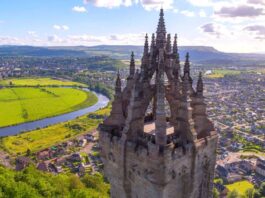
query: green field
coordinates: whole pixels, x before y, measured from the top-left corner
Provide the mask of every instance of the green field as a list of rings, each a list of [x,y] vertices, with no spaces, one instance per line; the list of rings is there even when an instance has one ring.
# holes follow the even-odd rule
[[[73,138],[78,135],[88,132],[97,128],[98,124],[102,122],[104,116],[109,114],[110,110],[109,106],[105,108],[97,111],[88,115],[93,115],[101,116],[101,118],[91,118],[87,115],[78,118],[74,120],[50,126],[46,128],[24,133],[18,134],[19,135],[5,137],[1,139],[0,147],[9,153],[14,155],[19,154],[25,154],[28,148],[33,152],[35,152],[47,148],[63,141]]]
[[[245,181],[239,181],[241,182],[236,182],[232,184],[228,185],[225,186],[229,189],[227,190],[231,191],[236,190],[240,195],[244,195],[247,189],[254,188],[253,184],[249,183],[251,182]]]
[[[212,74],[206,76],[209,78],[222,78],[226,75],[238,75],[242,72],[240,71],[234,70],[220,69],[216,69],[212,71]]]
[[[0,80],[0,85],[5,86],[11,85],[16,86],[79,86],[86,87],[86,85],[81,83],[75,82],[70,81],[61,79],[45,78],[39,78],[35,77],[37,78],[20,78],[10,79]]]
[[[54,116],[69,112],[85,107],[93,105],[97,102],[97,97],[93,93],[87,92],[81,90],[70,88],[34,87],[30,88],[22,87],[17,88],[6,88],[0,89],[0,127],[2,127],[36,120]],[[29,80],[26,84],[30,84]]]

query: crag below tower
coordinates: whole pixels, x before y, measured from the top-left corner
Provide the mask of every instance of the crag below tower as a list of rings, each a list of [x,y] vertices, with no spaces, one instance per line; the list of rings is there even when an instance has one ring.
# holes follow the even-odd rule
[[[177,42],[177,36],[175,36],[172,47],[170,34],[166,33],[163,10],[161,10],[156,35],[153,33],[150,48],[147,35],[140,71],[135,69],[134,56],[132,52],[130,70],[126,86],[122,91],[119,73],[116,82],[115,95],[110,116],[99,126],[101,154],[104,165],[105,176],[109,179],[111,186],[111,197],[116,198],[212,198],[212,190],[216,157],[217,135],[212,124],[207,118],[203,92],[203,83],[201,73],[198,80],[196,90],[192,87],[193,81],[190,74],[189,54],[187,54],[182,75],[180,71],[180,65]]]

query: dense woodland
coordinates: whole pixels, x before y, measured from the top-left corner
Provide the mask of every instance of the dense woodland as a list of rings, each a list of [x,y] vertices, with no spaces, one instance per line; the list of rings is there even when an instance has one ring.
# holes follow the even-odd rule
[[[24,170],[25,171],[17,172],[0,166],[0,197],[7,198],[38,198],[45,197],[58,198],[62,197],[67,198],[67,197],[78,198],[104,198],[109,197],[109,185],[104,182],[103,176],[99,174],[91,175],[86,175],[81,179],[75,175],[71,174],[67,174],[54,175],[36,170],[34,167],[29,167]]]

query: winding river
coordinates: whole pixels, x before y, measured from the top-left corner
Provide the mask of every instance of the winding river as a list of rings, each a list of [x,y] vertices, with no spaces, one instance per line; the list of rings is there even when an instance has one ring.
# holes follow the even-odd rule
[[[22,132],[30,131],[34,130],[38,128],[44,128],[48,126],[67,121],[72,120],[78,117],[98,110],[107,106],[109,102],[109,99],[105,96],[101,94],[93,92],[93,93],[97,95],[98,99],[98,102],[94,105],[83,109],[68,113],[53,117],[35,121],[26,123],[24,123],[13,126],[2,128],[0,128],[0,137],[14,135],[18,134]]]

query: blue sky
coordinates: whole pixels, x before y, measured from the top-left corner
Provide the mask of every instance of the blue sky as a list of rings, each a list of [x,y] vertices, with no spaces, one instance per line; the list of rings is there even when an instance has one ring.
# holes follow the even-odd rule
[[[152,0],[25,0],[0,0],[0,44],[51,46],[93,45],[108,44],[124,45],[125,44],[142,45],[145,33],[151,34],[156,31],[159,9],[162,5],[165,10],[165,16],[167,29],[170,34],[178,33],[180,45],[203,45],[212,46],[219,50],[229,52],[265,52],[265,0]]]

